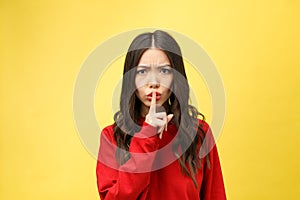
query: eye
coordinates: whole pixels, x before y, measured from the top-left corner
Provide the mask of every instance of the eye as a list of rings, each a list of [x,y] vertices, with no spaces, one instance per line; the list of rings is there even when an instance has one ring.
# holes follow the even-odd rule
[[[169,68],[162,68],[161,71],[162,74],[171,74],[172,72],[173,71]]]
[[[147,70],[146,72],[146,69],[140,69],[139,71],[138,69],[136,73],[141,75],[146,74]]]

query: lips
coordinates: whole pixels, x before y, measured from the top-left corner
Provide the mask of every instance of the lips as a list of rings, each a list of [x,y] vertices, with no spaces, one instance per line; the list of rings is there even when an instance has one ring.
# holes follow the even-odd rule
[[[156,93],[156,101],[158,101],[161,97],[161,93],[157,92]],[[152,92],[147,95],[147,99],[151,101],[152,97]]]

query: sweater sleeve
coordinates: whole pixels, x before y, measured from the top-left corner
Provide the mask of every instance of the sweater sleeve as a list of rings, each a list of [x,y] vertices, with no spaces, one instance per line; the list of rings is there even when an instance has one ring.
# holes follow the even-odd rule
[[[111,200],[120,199],[124,200],[141,199],[145,199],[150,181],[150,175],[153,161],[154,161],[156,150],[159,148],[158,137],[156,133],[156,128],[144,122],[140,131],[132,138],[129,149],[130,157],[128,161],[123,165],[119,165],[115,157],[116,145],[113,136],[113,129],[104,129],[100,137],[100,145],[96,171],[98,188],[101,200]]]
[[[208,148],[209,153],[208,154],[210,163],[209,164],[205,162],[204,166],[203,175],[203,180],[200,193],[200,199],[203,200],[226,200],[226,197],[224,185],[222,173],[217,148],[210,128],[208,126],[208,129],[206,133],[206,144],[205,144]]]

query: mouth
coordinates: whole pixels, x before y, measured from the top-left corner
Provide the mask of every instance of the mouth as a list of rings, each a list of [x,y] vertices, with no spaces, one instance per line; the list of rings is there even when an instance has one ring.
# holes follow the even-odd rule
[[[156,101],[160,100],[161,97],[161,93],[157,92],[156,93]],[[150,102],[152,99],[152,92],[147,95],[147,98]]]

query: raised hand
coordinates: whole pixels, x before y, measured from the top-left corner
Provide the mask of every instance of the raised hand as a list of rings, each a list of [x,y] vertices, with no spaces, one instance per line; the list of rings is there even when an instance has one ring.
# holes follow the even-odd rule
[[[149,110],[148,115],[147,113],[145,121],[149,124],[157,128],[157,132],[159,135],[159,137],[161,140],[163,131],[166,130],[167,132],[167,125],[172,118],[173,116],[173,114],[171,114],[167,115],[166,112],[156,112],[156,91],[153,91],[152,94],[151,104]]]

